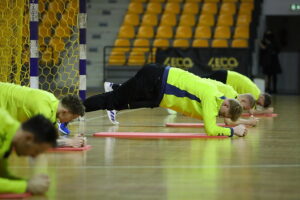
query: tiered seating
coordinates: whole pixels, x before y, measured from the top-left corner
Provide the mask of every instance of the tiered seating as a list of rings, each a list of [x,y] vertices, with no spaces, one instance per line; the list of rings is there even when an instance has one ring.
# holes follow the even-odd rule
[[[122,59],[119,63],[126,63],[129,65],[139,65],[153,60],[153,54],[157,47],[211,47],[216,48],[223,47],[244,48],[249,46],[250,26],[252,19],[252,14],[254,7],[254,0],[131,0],[126,13],[123,24],[120,28],[118,36],[114,46],[126,46],[126,44],[131,44],[131,48],[124,48],[126,50],[119,51],[119,48],[113,48],[109,63],[115,63],[116,58]]]

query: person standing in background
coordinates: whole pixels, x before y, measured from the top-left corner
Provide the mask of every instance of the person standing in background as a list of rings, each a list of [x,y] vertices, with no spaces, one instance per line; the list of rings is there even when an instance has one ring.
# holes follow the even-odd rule
[[[275,41],[275,38],[273,32],[269,30],[267,30],[264,34],[262,41],[260,42],[259,63],[262,68],[265,78],[266,92],[275,93],[277,93],[277,74],[282,73],[278,55],[279,51],[279,49]]]

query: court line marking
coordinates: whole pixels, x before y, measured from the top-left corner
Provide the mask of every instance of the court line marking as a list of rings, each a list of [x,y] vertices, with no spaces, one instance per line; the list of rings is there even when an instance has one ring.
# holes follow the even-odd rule
[[[132,112],[140,110],[146,109],[148,108],[142,108],[138,109],[128,110],[121,111],[116,115],[121,115],[123,114]],[[87,121],[91,121],[99,118],[99,119],[101,118],[108,117],[107,114],[103,114],[105,115],[96,116],[98,117],[93,117],[86,119],[83,121],[82,122]],[[71,122],[71,124],[77,124],[81,123],[81,121],[73,121],[75,122]]]
[[[219,165],[213,166],[215,165],[193,166],[69,166],[71,167],[63,166],[48,166],[40,167],[36,166],[33,168],[47,168],[68,169],[167,169],[171,168],[178,169],[193,169],[214,168],[299,168],[300,164],[266,164],[258,165],[260,164],[256,165]],[[22,169],[23,168],[31,168],[31,166],[24,166],[26,167],[18,166],[11,166],[10,168]]]

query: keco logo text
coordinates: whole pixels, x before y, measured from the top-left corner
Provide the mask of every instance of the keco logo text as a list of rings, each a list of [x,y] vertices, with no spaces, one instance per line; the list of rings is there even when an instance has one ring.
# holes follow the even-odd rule
[[[239,64],[238,60],[234,57],[213,57],[209,60],[208,64],[213,70],[222,69],[231,69],[235,68],[239,66]]]
[[[167,57],[164,62],[165,67],[166,66],[170,66],[178,68],[192,68],[194,64],[191,58],[185,57],[186,58],[178,57]]]

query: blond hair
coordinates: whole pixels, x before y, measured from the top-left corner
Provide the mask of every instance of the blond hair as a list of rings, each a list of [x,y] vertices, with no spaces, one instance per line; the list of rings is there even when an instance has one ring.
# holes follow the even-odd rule
[[[230,105],[229,109],[229,113],[231,117],[229,118],[233,121],[235,121],[241,116],[242,112],[242,107],[238,101],[234,99],[228,99],[229,101],[229,105]]]
[[[240,94],[240,96],[242,96],[248,99],[250,106],[252,109],[254,107],[256,103],[255,99],[252,94],[248,93],[244,93],[246,94]]]

